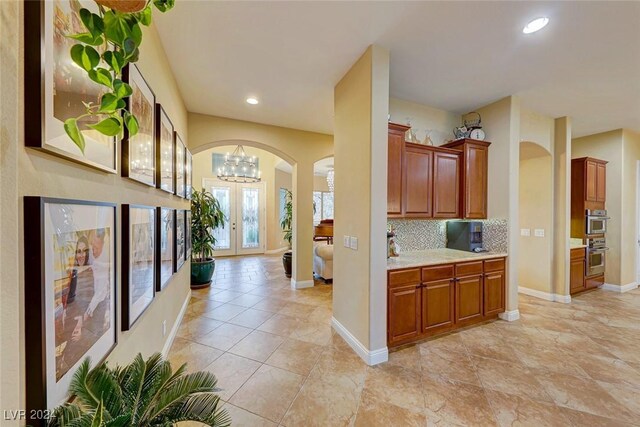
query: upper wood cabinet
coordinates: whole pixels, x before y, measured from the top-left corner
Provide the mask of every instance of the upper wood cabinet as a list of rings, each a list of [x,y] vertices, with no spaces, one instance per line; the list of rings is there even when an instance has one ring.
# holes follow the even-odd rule
[[[433,153],[433,218],[460,218],[460,155],[456,153],[441,152],[437,151]]]
[[[461,217],[467,219],[487,219],[487,213],[488,171],[488,152],[489,142],[470,139],[461,139],[442,145],[445,147],[462,151],[461,163],[460,196],[460,207]]]
[[[387,208],[388,216],[402,216],[403,173],[404,150],[405,140],[405,133],[410,127],[397,124],[389,123],[388,136],[388,169]]]
[[[424,149],[413,144],[406,146],[405,151],[404,172],[404,210],[403,212],[405,217],[432,217],[434,213],[432,212],[434,183],[433,175],[434,165],[434,155],[433,151]]]
[[[586,230],[586,221],[585,214],[587,209],[594,210],[600,210],[605,209],[606,197],[606,167],[607,161],[588,157],[572,159],[571,174],[571,236],[577,238],[581,238],[585,236]]]

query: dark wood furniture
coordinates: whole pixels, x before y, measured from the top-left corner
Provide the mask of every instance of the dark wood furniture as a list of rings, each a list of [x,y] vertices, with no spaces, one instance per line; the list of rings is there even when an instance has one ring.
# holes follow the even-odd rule
[[[460,189],[460,210],[462,218],[469,219],[487,219],[487,213],[488,169],[488,147],[492,144],[489,142],[471,139],[460,139],[443,145],[443,147],[460,150],[462,153],[461,160],[462,164],[461,168]]]
[[[314,236],[313,241],[325,241],[329,244],[333,244],[333,219],[326,219],[321,221],[319,224],[314,227]]]
[[[483,321],[497,318],[498,314],[505,310],[505,294],[506,258],[493,258],[491,259],[418,267],[388,271],[388,299],[387,338],[389,347],[397,346]]]
[[[570,251],[570,294],[572,295],[586,290],[586,249],[584,248],[572,248]]]
[[[387,211],[389,217],[401,217],[403,213],[402,208],[403,184],[403,168],[405,140],[405,132],[411,127],[398,124],[389,123],[388,128],[388,175],[387,179],[388,183],[387,194]]]
[[[605,209],[606,195],[606,167],[607,161],[588,157],[572,159],[571,180],[571,237],[578,238],[584,238],[586,230],[586,218],[585,213],[587,209],[596,210],[600,210]]]

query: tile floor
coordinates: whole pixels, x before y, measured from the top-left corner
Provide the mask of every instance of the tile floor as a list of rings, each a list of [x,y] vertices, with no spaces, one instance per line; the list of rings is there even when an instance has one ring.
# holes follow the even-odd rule
[[[577,297],[568,306],[520,295],[521,320],[511,323],[500,321],[465,330],[391,353],[389,363],[368,368],[330,327],[332,287],[317,281],[315,288],[293,291],[284,277],[280,257],[263,257],[218,259],[213,287],[195,292],[170,354],[173,363],[188,363],[189,370],[209,370],[218,377],[221,397],[236,426],[499,426],[640,426],[640,290],[619,294],[597,291]]]

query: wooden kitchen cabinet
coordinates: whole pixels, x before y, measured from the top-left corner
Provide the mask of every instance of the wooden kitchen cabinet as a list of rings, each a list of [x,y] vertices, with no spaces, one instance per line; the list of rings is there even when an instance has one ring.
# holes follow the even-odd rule
[[[482,308],[483,279],[482,275],[475,275],[456,279],[456,290],[455,297],[456,303],[455,320],[458,325],[473,323],[482,318],[483,315]]]
[[[604,204],[606,200],[606,164],[599,162],[596,165],[596,202],[600,202]]]
[[[578,238],[584,238],[586,233],[586,219],[585,214],[587,209],[592,210],[601,210],[605,209],[606,197],[606,166],[608,162],[604,160],[587,157],[572,159],[571,180],[571,237]]]
[[[487,219],[488,170],[488,149],[491,144],[490,142],[468,139],[461,139],[444,144],[443,147],[459,150],[461,151],[460,186],[460,216],[465,219]]]
[[[397,217],[402,216],[403,176],[404,147],[405,143],[405,133],[410,127],[397,124],[389,123],[388,132],[388,167],[387,190],[387,208],[388,216],[393,217]]]
[[[505,259],[496,259],[484,261],[483,303],[483,313],[484,317],[488,317],[496,315],[504,311],[505,309],[506,272],[506,263]]]
[[[570,250],[570,294],[574,294],[582,291],[586,289],[586,283],[585,279],[586,269],[586,252],[585,248],[574,248]]]
[[[433,176],[434,152],[412,144],[406,146],[404,164],[405,170],[404,177],[405,181],[404,186],[404,210],[403,212],[405,217],[417,217],[426,218],[434,216],[432,211],[434,182]]]
[[[422,333],[429,334],[449,329],[453,326],[455,320],[454,316],[455,306],[454,308],[455,285],[454,278],[424,283],[422,289]]]
[[[420,269],[405,270],[390,272],[388,275],[388,340],[390,344],[396,344],[416,339],[421,333],[421,307],[422,301],[421,296]]]
[[[433,218],[460,218],[460,155],[456,153],[442,152],[437,151],[433,153]]]

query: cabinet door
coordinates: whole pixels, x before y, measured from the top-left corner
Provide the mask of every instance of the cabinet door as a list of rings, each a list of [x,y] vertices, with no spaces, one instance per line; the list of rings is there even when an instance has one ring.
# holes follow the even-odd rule
[[[416,147],[407,146],[405,150],[405,181],[404,214],[408,217],[432,217],[432,194],[433,184],[432,180],[433,160],[433,151]]]
[[[420,284],[415,283],[388,289],[388,343],[389,345],[417,338],[421,331],[421,289]]]
[[[483,279],[481,275],[473,276],[456,279],[456,292],[455,296],[456,308],[455,313],[456,323],[473,323],[482,319],[482,301]]]
[[[455,282],[453,278],[425,283],[422,288],[422,333],[433,334],[445,329],[452,327],[454,322],[454,308]]]
[[[585,265],[586,263],[584,257],[579,259],[572,259],[570,263],[570,293],[573,294],[581,291],[585,289]]]
[[[484,306],[484,316],[492,316],[504,311],[505,303],[505,275],[504,271],[498,271],[485,274],[483,286],[484,286],[484,294],[483,298]]]
[[[460,155],[451,153],[434,152],[434,170],[433,175],[434,185],[433,208],[433,218],[460,218]]]
[[[402,172],[403,160],[402,156],[404,145],[404,134],[396,131],[390,131],[388,135],[388,178],[387,201],[387,209],[388,215],[394,216],[398,216],[402,214]]]
[[[599,162],[596,166],[596,202],[606,202],[606,165]]]
[[[463,200],[463,217],[470,219],[483,219],[487,218],[487,185],[488,163],[488,151],[487,147],[469,144],[466,148],[465,153]]]
[[[592,161],[586,161],[586,176],[585,195],[586,201],[597,202],[597,164]]]

